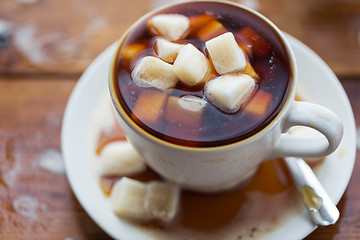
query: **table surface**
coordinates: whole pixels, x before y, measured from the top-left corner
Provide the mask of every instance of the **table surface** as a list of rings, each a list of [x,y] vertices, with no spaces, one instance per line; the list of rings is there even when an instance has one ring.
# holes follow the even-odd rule
[[[108,46],[119,38],[126,29],[138,18],[151,9],[171,1],[161,0],[111,0],[107,1],[95,0],[64,0],[60,1],[46,0],[0,0],[0,7],[0,239],[110,239],[89,217],[76,199],[61,168],[60,135],[63,114],[69,97],[81,74],[95,57]],[[302,0],[245,0],[238,1],[259,11],[269,18],[283,30],[306,44],[325,60],[340,80],[350,100],[354,112],[356,125],[360,123],[360,2],[356,0],[322,0],[318,1]],[[352,177],[348,187],[338,206],[341,216],[337,224],[331,227],[319,228],[306,239],[360,239],[360,188],[356,185],[360,180],[360,160],[358,154]],[[49,156],[59,159],[59,166],[50,171],[43,167],[43,158]],[[10,31],[2,31],[5,25]]]

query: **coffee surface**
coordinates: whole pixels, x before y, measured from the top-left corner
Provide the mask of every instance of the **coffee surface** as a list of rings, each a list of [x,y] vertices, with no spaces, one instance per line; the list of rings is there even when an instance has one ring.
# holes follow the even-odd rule
[[[147,132],[159,138],[169,142],[181,145],[197,147],[208,147],[224,145],[242,140],[258,132],[268,125],[277,115],[285,103],[291,87],[292,78],[288,58],[283,45],[278,36],[269,26],[248,12],[234,6],[212,2],[196,2],[181,4],[164,9],[145,19],[128,34],[122,44],[119,52],[115,75],[116,94],[124,110],[133,121]],[[157,56],[154,47],[155,41],[160,36],[155,36],[149,29],[148,24],[152,17],[156,15],[169,13],[181,14],[190,18],[190,27],[185,38],[172,42],[179,43],[191,43],[209,59],[209,54],[199,32],[204,31],[203,27],[192,24],[191,19],[197,16],[208,15],[220,23],[229,32],[233,33],[237,42],[245,52],[247,60],[255,71],[257,76],[256,88],[249,100],[240,110],[234,113],[226,113],[210,103],[206,104],[199,120],[183,114],[183,118],[190,118],[189,121],[178,121],[167,116],[169,106],[168,102],[171,96],[180,97],[191,95],[207,100],[204,93],[204,84],[200,84],[190,87],[180,82],[174,87],[163,91],[156,88],[146,88],[136,85],[131,77],[131,73],[138,60],[146,56]],[[150,102],[149,106],[156,106],[158,95],[164,95],[165,100],[160,109],[156,121],[147,121],[134,113],[134,108],[140,96],[145,90],[148,95],[147,99],[155,103]],[[140,47],[140,51],[131,59],[126,59],[124,49],[133,44]],[[212,78],[219,77],[215,73]]]

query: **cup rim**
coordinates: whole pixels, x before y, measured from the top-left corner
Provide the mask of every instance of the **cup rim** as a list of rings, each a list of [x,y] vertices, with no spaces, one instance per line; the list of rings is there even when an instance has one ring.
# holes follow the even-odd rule
[[[241,4],[229,1],[209,0],[192,0],[190,1],[173,3],[167,4],[161,7],[152,10],[145,14],[132,24],[125,32],[118,41],[118,45],[111,61],[109,72],[109,90],[112,103],[117,113],[122,119],[133,131],[149,140],[164,146],[178,149],[202,152],[212,150],[236,148],[248,143],[253,142],[265,135],[284,117],[285,117],[287,112],[295,98],[297,82],[297,69],[294,54],[287,39],[278,27],[271,21],[263,15],[255,10]],[[239,141],[217,146],[199,147],[181,145],[169,142],[156,137],[137,125],[125,111],[121,105],[116,93],[115,78],[116,73],[115,73],[119,52],[125,39],[131,31],[139,25],[142,21],[150,16],[154,13],[173,6],[190,3],[193,2],[212,2],[225,4],[240,8],[254,15],[259,18],[272,28],[277,35],[284,48],[288,58],[292,82],[288,96],[283,106],[273,120],[266,125],[263,129],[248,137]]]

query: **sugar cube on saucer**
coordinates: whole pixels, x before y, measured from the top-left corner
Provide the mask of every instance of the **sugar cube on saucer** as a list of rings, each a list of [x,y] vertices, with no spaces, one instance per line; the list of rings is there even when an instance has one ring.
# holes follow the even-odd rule
[[[165,182],[154,181],[147,184],[147,193],[145,199],[145,208],[148,213],[151,217],[166,221],[173,219],[176,214],[178,208],[179,196],[179,187]]]
[[[100,170],[101,175],[105,176],[120,175],[128,175],[137,173],[141,172],[145,170],[146,166],[142,158],[129,142],[125,141],[116,141],[110,143],[106,145],[101,153],[99,158],[100,166],[101,172]]]
[[[168,221],[174,218],[177,212],[180,192],[180,188],[177,186],[166,182],[154,181],[149,183],[145,183],[125,177],[124,177],[116,182],[111,193],[111,202],[114,213],[119,217],[137,220],[143,220],[158,219],[164,221]]]
[[[147,189],[146,184],[126,177],[124,177],[115,183],[115,184],[111,193],[111,203],[113,211],[117,216],[132,219],[149,219],[150,217],[144,206],[144,201],[146,194]]]

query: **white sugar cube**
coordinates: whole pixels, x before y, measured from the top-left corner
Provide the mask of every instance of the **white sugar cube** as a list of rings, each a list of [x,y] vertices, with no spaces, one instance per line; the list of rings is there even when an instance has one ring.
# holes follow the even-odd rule
[[[209,64],[207,59],[204,54],[191,44],[187,44],[179,50],[178,55],[173,65],[174,71],[179,78],[182,82],[189,86],[193,86],[203,81],[208,70]]]
[[[165,39],[159,38],[155,41],[155,51],[160,58],[165,61],[168,62],[172,63],[175,59],[177,55],[180,48],[184,46],[183,44],[179,44],[171,42]]]
[[[147,185],[138,181],[130,179],[126,177],[124,177],[117,181],[112,189],[111,196],[111,203],[113,211],[117,216],[125,218],[136,219],[149,219],[150,217],[144,207],[144,203],[147,190]]]
[[[132,71],[131,76],[133,80],[138,86],[145,87],[154,87],[160,89],[167,89],[175,86],[178,80],[176,75],[173,70],[173,66],[167,63],[156,57],[151,56],[147,56],[139,60]]]
[[[177,212],[179,199],[179,187],[172,184],[167,183],[163,182],[156,181],[150,182],[147,186],[147,193],[145,199],[145,208],[148,213],[151,217],[166,221],[173,219]]]
[[[100,168],[100,172],[102,176],[109,175],[128,175],[137,173],[141,172],[145,170],[146,166],[142,158],[129,142],[125,141],[116,141],[106,145],[99,157]]]
[[[187,126],[198,127],[203,113],[204,108],[207,102],[205,99],[195,96],[190,95],[186,95],[181,97],[173,96],[168,97],[165,115],[165,119],[171,122]]]
[[[149,183],[145,183],[125,177],[124,177],[115,183],[111,193],[111,204],[114,213],[119,217],[137,220],[144,220],[157,219],[165,221],[168,221],[174,218],[177,212],[180,194],[180,188],[177,186],[166,182],[154,181]]]
[[[247,101],[249,97],[252,93],[255,87],[255,80],[249,76],[245,74],[240,74],[236,75],[223,75],[207,83],[205,87],[205,94],[209,101],[218,108],[227,113],[233,113],[238,111],[243,104]]]
[[[154,16],[151,20],[151,24],[157,32],[166,38],[172,41],[174,41],[180,39],[185,33],[188,30],[190,21],[189,21],[188,17],[185,16],[180,14],[159,14],[161,15]]]
[[[206,104],[206,100],[203,99],[195,96],[189,95],[184,95],[186,96],[182,96],[178,101],[178,103],[182,108],[192,112],[197,112],[202,111]]]
[[[216,71],[220,74],[225,74],[244,70],[246,63],[245,55],[237,43],[234,36],[231,32],[227,32],[206,42],[206,47],[208,51],[212,62]]]

